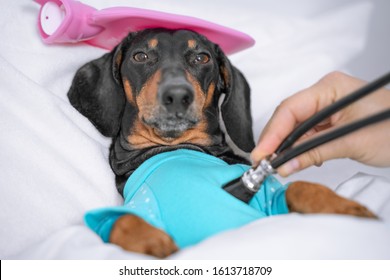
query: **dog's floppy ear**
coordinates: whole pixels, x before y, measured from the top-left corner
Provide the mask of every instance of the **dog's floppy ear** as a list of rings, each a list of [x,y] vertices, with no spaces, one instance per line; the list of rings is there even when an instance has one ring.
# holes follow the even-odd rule
[[[113,137],[117,135],[120,127],[122,114],[125,104],[125,96],[121,82],[120,69],[122,58],[123,46],[126,40],[110,52],[101,57],[86,64],[79,69],[75,75],[70,89],[68,95],[70,102],[78,111],[90,120],[101,133],[105,136]]]
[[[226,56],[217,45],[217,51],[221,81],[220,82],[220,91],[226,95],[221,105],[221,113],[227,134],[238,148],[247,153],[251,152],[255,146],[252,128],[252,121],[250,103],[250,88],[245,78],[239,70],[232,65]]]

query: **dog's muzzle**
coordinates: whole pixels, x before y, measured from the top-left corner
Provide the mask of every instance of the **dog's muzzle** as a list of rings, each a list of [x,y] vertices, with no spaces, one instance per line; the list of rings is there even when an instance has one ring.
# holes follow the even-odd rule
[[[144,119],[145,123],[155,128],[160,136],[170,138],[174,138],[179,136],[187,130],[195,126],[200,121],[195,111],[194,97],[195,95],[194,90],[190,83],[182,76],[177,76],[172,78],[164,79],[159,83],[158,96],[159,107],[155,112],[152,118]]]

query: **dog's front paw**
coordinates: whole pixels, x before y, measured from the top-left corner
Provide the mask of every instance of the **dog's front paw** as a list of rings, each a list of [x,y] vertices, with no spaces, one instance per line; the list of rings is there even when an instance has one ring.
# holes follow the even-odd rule
[[[119,246],[126,250],[139,253],[151,255],[160,258],[164,258],[177,251],[178,249],[176,245],[171,238],[171,237],[164,232],[152,226],[139,217],[132,215],[124,215],[115,222],[110,235],[110,242]]]
[[[286,192],[286,200],[290,211],[301,213],[317,213],[340,214],[350,215],[369,218],[377,218],[377,216],[367,209],[367,208],[360,204],[340,196],[331,190],[324,186],[317,184],[299,181],[290,184]]]
[[[335,212],[339,214],[344,214],[356,216],[369,218],[373,218],[377,219],[378,217],[368,209],[364,206],[359,204],[359,203],[342,198],[342,199],[337,207],[335,207]]]

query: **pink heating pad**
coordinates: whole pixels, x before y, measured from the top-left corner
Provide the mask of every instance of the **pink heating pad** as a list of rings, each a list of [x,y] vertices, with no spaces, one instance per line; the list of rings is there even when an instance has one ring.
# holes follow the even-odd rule
[[[194,31],[205,36],[211,41],[219,45],[226,54],[231,54],[253,46],[255,42],[253,38],[242,32],[207,21],[192,17],[136,8],[126,7],[117,7],[98,10],[92,7],[77,1],[69,0],[34,0],[41,5],[38,21],[39,32],[44,42],[48,44],[59,43],[70,43],[83,41],[91,45],[110,50],[118,44],[128,33],[150,28],[185,29]]]

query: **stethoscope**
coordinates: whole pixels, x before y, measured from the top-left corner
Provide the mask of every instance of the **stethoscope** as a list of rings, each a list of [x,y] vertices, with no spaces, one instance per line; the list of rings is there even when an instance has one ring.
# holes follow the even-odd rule
[[[350,133],[367,126],[390,118],[390,109],[384,111],[363,119],[356,121],[333,130],[327,133],[306,141],[294,147],[292,147],[297,140],[308,131],[325,119],[354,102],[376,91],[390,82],[390,72],[385,75],[359,89],[344,97],[320,111],[301,124],[287,136],[285,140],[280,145],[272,156],[269,156],[262,160],[256,168],[251,168],[240,177],[224,185],[223,189],[244,202],[248,203],[255,194],[259,191],[264,180],[270,175],[276,173],[276,169],[288,161],[314,148]]]

